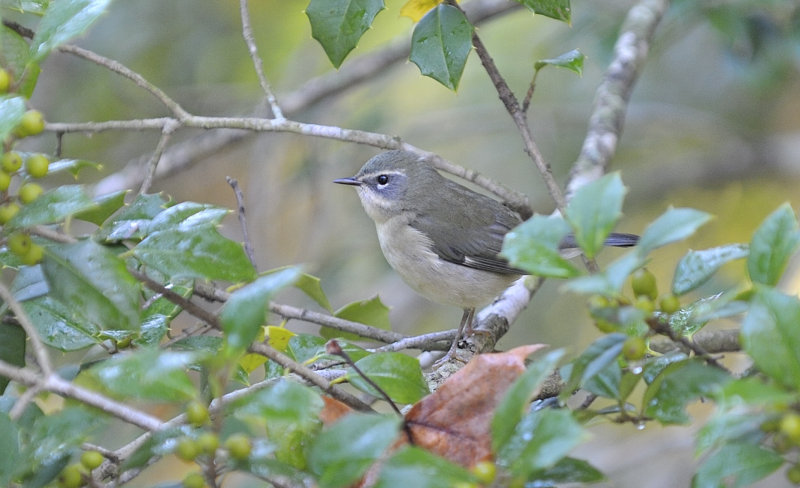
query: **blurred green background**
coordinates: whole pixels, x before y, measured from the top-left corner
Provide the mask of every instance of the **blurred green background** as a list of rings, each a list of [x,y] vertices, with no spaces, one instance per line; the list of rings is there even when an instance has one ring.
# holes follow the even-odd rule
[[[670,205],[696,207],[717,217],[691,240],[657,251],[650,266],[666,292],[676,261],[688,250],[748,240],[758,223],[784,201],[800,205],[800,8],[795,0],[675,1],[658,31],[648,61],[633,94],[622,139],[613,163],[629,190],[619,231],[637,233]],[[156,182],[154,189],[180,199],[236,206],[225,176],[238,178],[246,198],[248,225],[261,270],[299,262],[319,277],[335,308],[377,294],[389,305],[394,328],[407,334],[455,327],[462,311],[429,303],[414,294],[389,268],[381,256],[374,229],[351,189],[331,184],[332,179],[351,175],[378,150],[366,146],[286,134],[256,134],[199,160],[190,169]],[[548,213],[554,208],[533,165],[523,152],[520,137],[473,52],[457,94],[422,76],[411,62],[396,63],[378,76],[288,117],[301,121],[392,134],[530,195],[537,212]],[[196,115],[249,115],[262,97],[241,33],[238,2],[213,0],[142,0],[113,3],[108,14],[77,44],[124,63],[167,92]],[[587,55],[583,76],[550,67],[540,74],[529,114],[536,141],[562,184],[580,149],[596,88],[603,77],[620,24],[633,2],[620,0],[573,1],[571,27],[520,9],[481,25],[478,31],[512,89],[523,97],[537,61],[577,48]],[[154,98],[121,77],[81,59],[57,52],[46,61],[31,103],[55,123],[166,116],[165,110]],[[250,3],[253,26],[266,72],[280,101],[309,79],[334,72],[320,46],[311,37],[303,1],[261,0]],[[541,342],[578,351],[599,336],[576,297],[563,294],[557,281],[549,281],[500,345]],[[672,439],[654,426],[636,436],[628,426],[614,430],[603,427],[581,455],[597,457],[600,468],[612,466],[615,486],[684,486],[692,471],[684,468],[680,479],[658,477],[629,452],[645,453],[632,442],[650,446],[653,438]],[[103,181],[130,161],[150,154],[159,139],[158,133],[126,131],[64,136],[63,155],[95,160],[105,165],[102,173],[83,173],[85,181]],[[403,1],[392,0],[340,69],[344,72],[357,56],[381,49],[388,41],[410,39],[411,21],[398,15]],[[743,262],[730,264],[698,293],[708,294],[742,278]],[[692,460],[691,439],[681,430],[676,467]],[[241,232],[234,214],[227,221],[225,233],[237,239]],[[614,455],[607,453],[611,432],[625,435]],[[290,295],[284,299],[298,306],[315,307],[308,299]],[[202,135],[198,130],[176,134],[175,142]],[[784,283],[787,290],[797,293],[800,285],[797,277]],[[611,249],[602,258],[612,259],[620,252]],[[54,149],[56,139],[50,135],[44,142]]]

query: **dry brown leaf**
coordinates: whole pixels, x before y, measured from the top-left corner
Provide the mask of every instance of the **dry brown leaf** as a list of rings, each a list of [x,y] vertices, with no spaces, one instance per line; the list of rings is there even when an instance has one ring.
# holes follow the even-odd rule
[[[322,398],[324,402],[324,406],[319,415],[319,417],[324,426],[328,426],[339,420],[340,418],[353,411],[352,408],[342,402],[331,397],[325,396],[323,394]]]
[[[479,462],[491,458],[491,440],[490,423],[495,410],[503,395],[517,377],[525,371],[525,359],[534,352],[546,346],[541,344],[521,346],[503,353],[484,354],[476,356],[461,370],[453,375],[434,393],[424,398],[410,409],[405,418],[415,445],[429,450],[463,466],[470,467]]]

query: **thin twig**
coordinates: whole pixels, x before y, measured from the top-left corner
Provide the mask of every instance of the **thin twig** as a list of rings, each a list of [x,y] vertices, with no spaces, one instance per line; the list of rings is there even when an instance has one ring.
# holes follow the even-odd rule
[[[179,104],[160,89],[148,81],[140,74],[128,68],[118,61],[105,57],[86,49],[77,46],[64,44],[58,47],[59,51],[72,54],[83,58],[104,67],[133,81],[136,85],[150,93],[169,109],[172,114],[179,120],[189,115]]]
[[[452,342],[457,332],[456,328],[449,330],[409,337],[374,349],[373,352],[394,352],[407,349],[436,350],[446,351]]]
[[[138,281],[142,282],[145,286],[153,291],[162,295],[169,301],[195,317],[210,325],[217,330],[223,330],[216,315],[211,312],[204,309],[190,300],[184,297],[151,278],[145,274],[136,270],[127,269]]]
[[[387,344],[396,342],[409,338],[406,336],[396,332],[377,328],[346,320],[337,317],[287,305],[272,303],[270,306],[270,311],[285,318],[301,320],[317,324],[336,329],[341,331],[355,334],[361,337],[379,341]]]
[[[253,343],[249,349],[250,351],[267,357],[285,368],[287,368],[309,382],[323,390],[325,393],[338,400],[357,410],[364,411],[373,411],[371,407],[360,400],[358,398],[324,379],[309,368],[295,361],[286,355],[266,344],[262,343]]]
[[[167,123],[162,129],[161,136],[155,150],[148,163],[144,181],[143,181],[138,193],[139,195],[143,195],[147,193],[151,186],[161,157],[166,146],[175,130],[179,127],[179,123],[173,120],[172,123]]]
[[[645,321],[651,330],[659,334],[666,336],[671,340],[682,345],[693,352],[696,356],[700,357],[710,365],[726,371],[728,370],[723,366],[714,358],[701,346],[693,341],[683,336],[676,334],[669,324],[657,318],[650,318]]]
[[[27,336],[29,342],[32,347],[35,360],[41,369],[43,376],[47,377],[53,374],[53,368],[46,348],[39,337],[36,327],[17,299],[13,295],[1,280],[0,282],[0,299],[11,309]]]
[[[251,26],[247,0],[240,0],[240,10],[242,26],[242,33],[255,69],[259,82],[269,104],[274,118],[283,120],[284,116],[267,79],[264,73],[262,60],[258,54],[257,48]]]
[[[233,190],[237,204],[237,213],[242,233],[245,251],[253,267],[257,267],[253,245],[249,238],[245,210],[244,197],[238,183],[238,180],[227,175],[226,180]]]

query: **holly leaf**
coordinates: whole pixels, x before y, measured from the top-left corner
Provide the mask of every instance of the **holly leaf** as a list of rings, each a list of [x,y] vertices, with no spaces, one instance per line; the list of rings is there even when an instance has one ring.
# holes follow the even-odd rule
[[[362,36],[370,27],[375,17],[384,7],[384,0],[311,0],[306,10],[312,29],[312,37],[320,43],[332,64],[337,68],[341,65],[346,56],[354,49]]]
[[[409,59],[419,67],[421,73],[434,79],[452,90],[456,90],[463,72],[468,56],[472,47],[471,42],[473,27],[459,9],[450,5],[440,4],[425,15],[415,28],[412,37],[412,45]]]

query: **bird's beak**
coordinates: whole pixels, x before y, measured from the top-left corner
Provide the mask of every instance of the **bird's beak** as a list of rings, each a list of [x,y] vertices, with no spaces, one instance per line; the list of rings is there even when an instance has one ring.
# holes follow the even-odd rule
[[[346,177],[348,178],[343,178],[337,179],[333,181],[334,183],[355,186],[361,186],[362,182],[358,180],[353,177]]]

